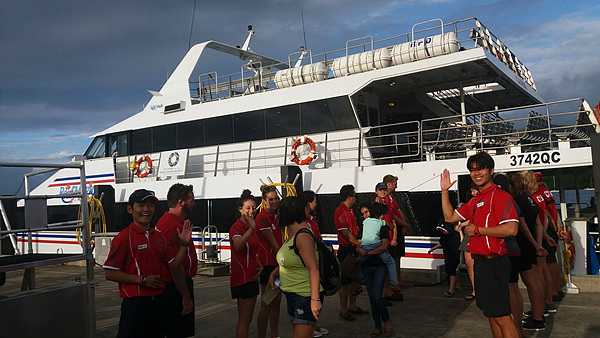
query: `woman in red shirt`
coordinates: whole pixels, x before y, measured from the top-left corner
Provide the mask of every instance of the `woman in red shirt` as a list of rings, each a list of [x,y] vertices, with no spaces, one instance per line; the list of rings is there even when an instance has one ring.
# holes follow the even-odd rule
[[[277,266],[277,262],[275,256],[282,244],[283,239],[281,230],[279,226],[279,215],[276,213],[279,205],[279,198],[276,186],[268,185],[263,185],[261,188],[262,198],[264,207],[255,220],[257,229],[256,233],[259,243],[258,257],[264,269],[259,278],[261,295],[264,294],[269,277],[271,273]],[[270,321],[271,337],[279,337],[278,327],[280,310],[281,295],[279,294],[268,305],[261,301],[261,307],[257,316],[257,331],[259,338],[265,338],[268,324]]]
[[[244,190],[238,202],[238,210],[240,213],[240,217],[232,226],[229,233],[231,252],[231,273],[230,282],[232,298],[237,299],[238,313],[238,321],[236,331],[236,337],[248,337],[249,326],[252,320],[256,300],[259,290],[257,279],[262,272],[263,267],[258,259],[257,254],[259,244],[255,232],[256,226],[253,217],[256,210],[256,203],[254,197],[249,190]]]

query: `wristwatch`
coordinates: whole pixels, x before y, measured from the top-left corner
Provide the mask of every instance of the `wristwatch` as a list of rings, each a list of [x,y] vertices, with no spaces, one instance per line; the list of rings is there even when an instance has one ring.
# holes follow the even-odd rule
[[[146,275],[142,275],[142,276],[141,280],[140,285],[145,286],[147,278],[147,276]]]
[[[192,242],[183,242],[182,241],[181,246],[186,247],[187,247],[191,246]]]
[[[474,230],[474,234],[476,237],[480,237],[481,235],[479,229],[479,227],[475,227]]]

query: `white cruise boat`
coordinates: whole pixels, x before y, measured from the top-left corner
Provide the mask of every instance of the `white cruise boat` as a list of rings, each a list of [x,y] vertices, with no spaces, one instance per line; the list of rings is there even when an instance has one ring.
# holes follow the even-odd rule
[[[324,53],[308,50],[292,51],[286,59],[279,60],[256,53],[248,47],[254,33],[250,26],[247,40],[242,48],[211,40],[193,46],[160,90],[150,91],[153,96],[142,111],[95,135],[83,158],[89,195],[96,187],[111,186],[115,195],[106,197],[107,232],[117,232],[129,224],[125,207],[129,194],[139,188],[154,189],[165,212],[167,189],[176,182],[194,185],[197,206],[190,219],[200,229],[215,225],[216,230],[195,233],[197,251],[202,252],[204,241],[219,241],[220,259],[227,262],[229,254],[228,230],[237,217],[236,200],[246,187],[258,196],[261,182],[292,182],[300,189],[316,191],[318,198],[317,217],[327,241],[336,242],[332,215],[339,203],[338,192],[343,184],[353,184],[359,194],[359,202],[373,199],[375,186],[387,173],[399,176],[397,196],[412,228],[407,244],[407,257],[401,261],[404,268],[432,269],[443,263],[441,254],[427,255],[441,212],[438,174],[446,167],[459,182],[454,197],[460,201],[469,182],[465,158],[482,149],[494,155],[497,173],[536,168],[549,175],[565,170],[592,171],[592,134],[600,132],[597,117],[584,99],[545,103],[539,94],[531,73],[514,52],[477,19],[471,18],[449,23],[438,19],[406,27],[405,34],[379,40],[371,36],[331,43],[336,50]],[[82,252],[73,232],[48,231],[33,234],[34,250],[39,253]],[[61,169],[32,191],[31,195],[65,194],[79,189],[79,172],[75,169]],[[49,201],[49,223],[76,218],[79,201],[70,198]],[[204,65],[205,60],[220,62],[215,65]],[[233,64],[234,68],[226,72],[220,69]],[[18,238],[25,247],[26,234]],[[114,210],[107,210],[114,197]]]

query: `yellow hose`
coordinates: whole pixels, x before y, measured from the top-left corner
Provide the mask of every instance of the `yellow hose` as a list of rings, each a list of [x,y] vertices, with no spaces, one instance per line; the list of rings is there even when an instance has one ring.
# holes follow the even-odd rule
[[[90,241],[93,246],[94,242],[94,238],[91,236],[92,232],[92,228],[94,221],[99,219],[102,226],[102,232],[106,232],[107,228],[105,216],[103,207],[101,201],[93,196],[88,197],[90,215],[89,216],[89,224],[88,224],[90,236]],[[76,229],[76,233],[77,241],[80,245],[82,244],[81,237],[81,229]],[[81,203],[78,212],[78,218],[81,219]]]

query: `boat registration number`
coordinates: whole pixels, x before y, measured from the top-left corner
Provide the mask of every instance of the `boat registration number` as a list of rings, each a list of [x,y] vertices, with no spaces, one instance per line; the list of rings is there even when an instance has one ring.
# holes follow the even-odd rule
[[[561,162],[560,151],[553,151],[551,152],[532,153],[526,154],[518,154],[510,156],[510,166],[534,165],[539,164],[553,164]]]

